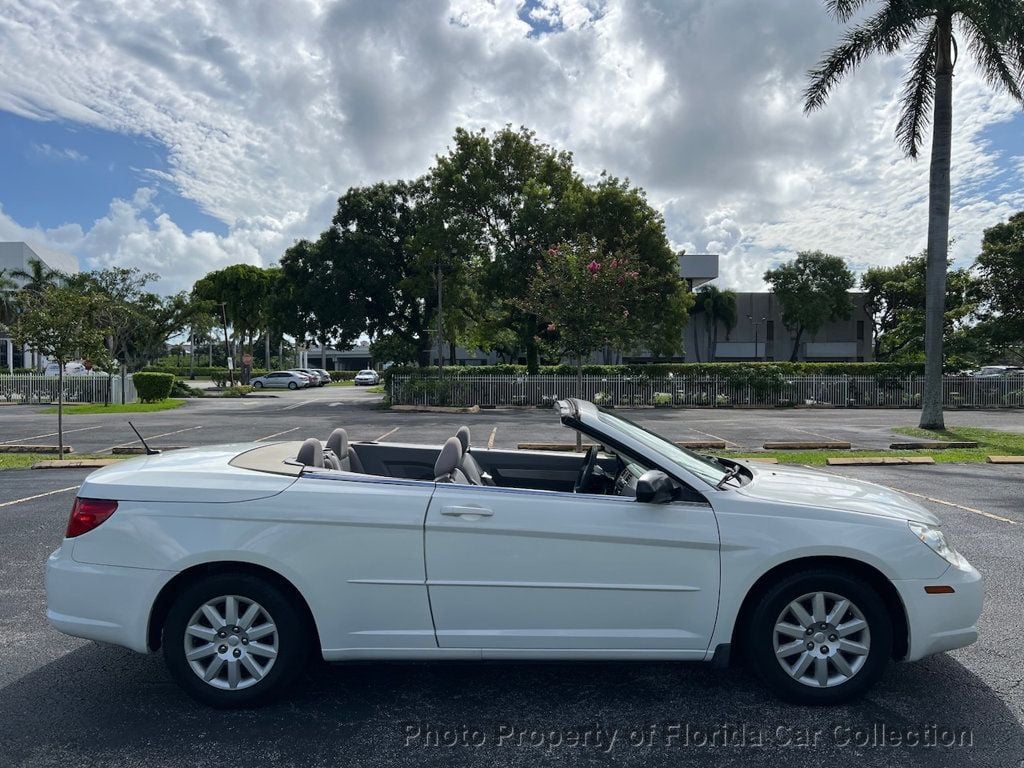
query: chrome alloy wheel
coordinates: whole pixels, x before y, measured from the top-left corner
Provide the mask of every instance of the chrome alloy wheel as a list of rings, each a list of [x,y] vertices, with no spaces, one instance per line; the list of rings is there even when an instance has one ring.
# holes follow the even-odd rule
[[[870,648],[870,628],[861,610],[847,598],[830,592],[813,592],[801,596],[789,603],[779,615],[774,626],[773,639],[775,655],[779,663],[790,677],[804,685],[821,688],[833,687],[846,682],[855,676],[866,663]]]
[[[236,595],[227,595],[210,599],[194,612],[186,627],[184,639],[185,657],[194,673],[208,684],[216,688],[228,690],[244,689],[256,684],[268,674],[274,665],[278,654],[278,629],[269,613],[258,602]]]

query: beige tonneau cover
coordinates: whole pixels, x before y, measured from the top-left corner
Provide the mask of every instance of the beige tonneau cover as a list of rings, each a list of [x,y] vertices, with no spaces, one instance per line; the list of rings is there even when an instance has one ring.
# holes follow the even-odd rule
[[[298,477],[303,467],[296,463],[286,463],[294,462],[302,443],[301,441],[285,441],[265,444],[241,453],[231,460],[229,464],[237,468]]]

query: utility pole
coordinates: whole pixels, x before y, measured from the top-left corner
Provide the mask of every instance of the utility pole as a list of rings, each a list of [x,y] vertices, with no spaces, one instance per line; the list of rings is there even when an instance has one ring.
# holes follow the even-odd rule
[[[229,382],[231,387],[234,387],[233,368],[233,364],[228,337],[226,315],[226,303],[221,301],[220,305],[222,312],[222,325],[224,334],[224,338],[226,358],[226,362],[229,375]]]

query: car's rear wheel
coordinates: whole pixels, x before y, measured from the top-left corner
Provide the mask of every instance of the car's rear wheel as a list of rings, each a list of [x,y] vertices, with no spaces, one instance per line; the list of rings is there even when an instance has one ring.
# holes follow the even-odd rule
[[[299,387],[298,386],[296,382],[293,381],[288,383],[288,388],[291,390],[295,390]]]
[[[885,604],[877,592],[863,581],[841,572],[822,570],[790,575],[769,588],[753,611],[745,640],[749,659],[766,685],[782,699],[799,704],[838,704],[857,698],[878,680],[892,654],[892,621]]]
[[[187,588],[172,605],[163,628],[162,644],[167,665],[176,682],[189,694],[203,703],[220,708],[244,707],[260,704],[279,694],[303,669],[308,655],[309,641],[306,623],[290,598],[274,585],[257,577],[243,574],[221,574],[210,577]]]

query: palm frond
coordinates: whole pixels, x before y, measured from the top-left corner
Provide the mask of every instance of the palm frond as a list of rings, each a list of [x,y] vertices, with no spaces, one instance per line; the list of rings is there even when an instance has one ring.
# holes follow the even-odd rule
[[[1010,0],[969,0],[961,5],[959,21],[967,36],[969,49],[986,80],[995,88],[1001,88],[1018,101],[1024,101],[1024,89],[1021,84],[1024,79],[1024,4]]]
[[[809,72],[810,83],[803,94],[805,112],[813,111],[824,106],[832,90],[842,79],[873,54],[878,53],[892,54],[913,37],[921,21],[930,15],[931,11],[923,11],[911,0],[889,0],[878,13],[846,32],[840,44],[829,52],[816,68]]]
[[[826,10],[837,20],[842,23],[848,22],[856,12],[862,7],[868,4],[871,0],[825,0]]]
[[[916,54],[904,83],[901,98],[902,109],[896,132],[897,142],[906,155],[916,159],[924,136],[924,131],[929,121],[929,113],[933,102],[935,90],[935,64],[937,53],[937,26],[933,26],[927,33],[921,36]]]

